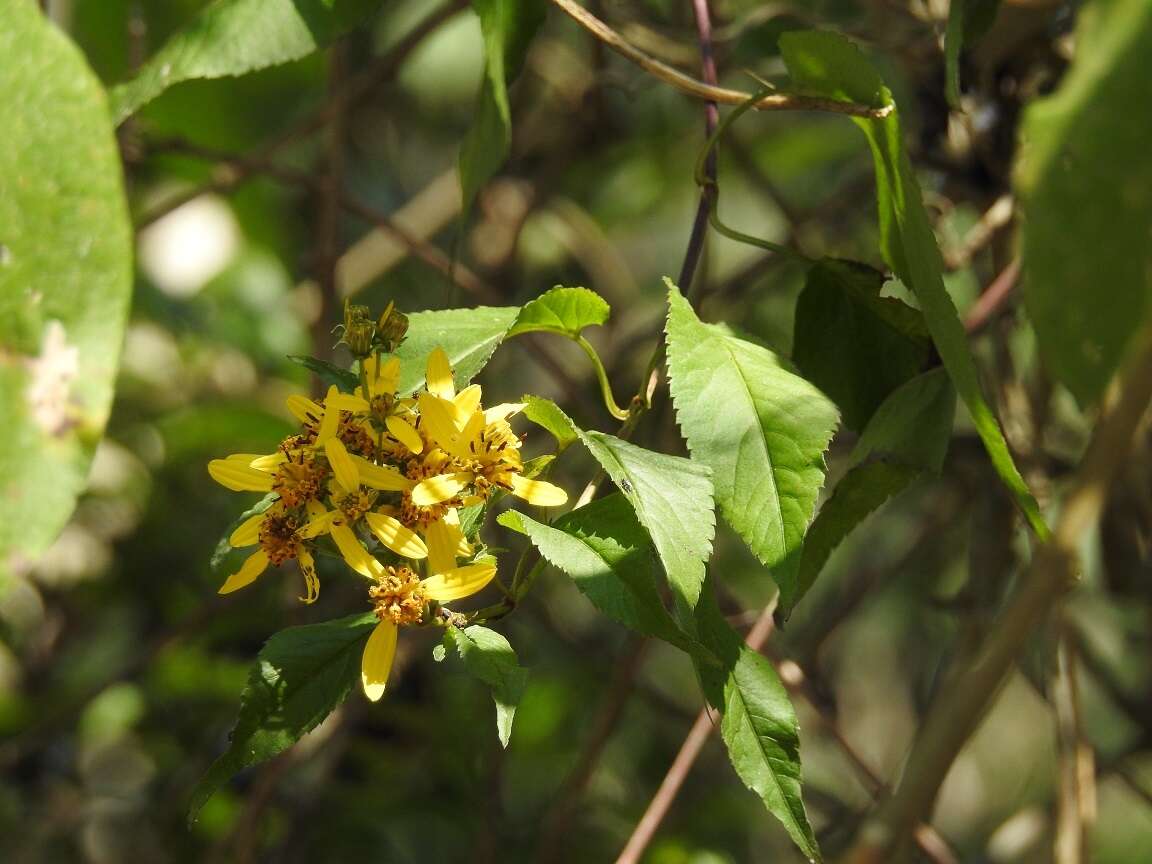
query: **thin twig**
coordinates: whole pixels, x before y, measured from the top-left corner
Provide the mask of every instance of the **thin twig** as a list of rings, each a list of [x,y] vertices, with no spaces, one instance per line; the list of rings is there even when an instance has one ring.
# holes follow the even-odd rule
[[[546,815],[535,860],[537,864],[549,864],[561,850],[576,811],[578,802],[594,773],[595,769],[633,691],[636,677],[643,659],[646,640],[635,636],[630,641],[622,657],[615,662],[616,673],[583,748],[574,765],[562,784],[555,803]]]
[[[332,355],[332,329],[340,294],[337,284],[337,266],[339,258],[339,229],[344,167],[345,129],[345,113],[342,107],[333,113],[327,128],[324,157],[324,170],[318,185],[319,211],[317,221],[317,251],[315,265],[319,289],[320,305],[312,330],[312,354],[322,360],[330,360]],[[344,45],[339,40],[330,48],[328,84],[332,102],[343,87],[345,71]]]
[[[977,335],[1001,313],[1014,292],[1021,274],[1021,263],[1018,257],[1012,260],[989,284],[966,314],[964,320],[964,327],[969,336]]]
[[[673,762],[642,817],[636,826],[615,864],[637,864],[661,824],[714,728],[714,721],[709,707],[705,706],[698,715]],[[761,613],[756,623],[747,635],[745,643],[754,650],[760,650],[774,628],[773,614],[776,606],[774,599]]]
[[[1057,667],[1053,689],[1053,699],[1056,717],[1059,769],[1057,811],[1053,860],[1058,864],[1082,864],[1086,859],[1086,843],[1093,810],[1095,768],[1085,773],[1083,766],[1094,762],[1091,749],[1086,745],[1081,722],[1077,674],[1077,649],[1075,631],[1067,621],[1061,621],[1057,654]]]
[[[711,204],[708,185],[701,189],[698,204],[677,285],[692,302],[696,297],[694,279],[706,236]],[[703,79],[709,86],[716,86],[718,78],[711,36],[712,28],[708,0],[693,0],[693,11],[697,30]],[[710,141],[715,133],[719,122],[719,109],[715,100],[707,100],[705,104],[705,140]],[[705,156],[704,171],[706,180],[713,188],[717,182],[717,153],[715,147],[709,148]]]
[[[551,0],[554,4],[602,42],[652,75],[684,93],[705,100],[723,104],[740,105],[752,98],[752,94],[743,91],[720,87],[695,79],[649,55],[632,44],[574,0]],[[820,111],[872,118],[882,118],[892,112],[892,106],[874,107],[846,101],[778,93],[763,96],[754,106],[758,110]]]
[[[911,828],[932,808],[940,787],[959,752],[997,696],[1026,641],[1076,579],[1079,543],[1098,520],[1110,485],[1126,459],[1138,427],[1152,397],[1152,328],[1146,328],[1137,340],[1138,347],[1111,389],[1050,541],[1036,550],[1029,570],[977,654],[965,660],[965,668],[957,671],[926,717],[908,759],[906,772],[890,801],[865,826],[846,860],[855,864],[894,861],[903,855]]]

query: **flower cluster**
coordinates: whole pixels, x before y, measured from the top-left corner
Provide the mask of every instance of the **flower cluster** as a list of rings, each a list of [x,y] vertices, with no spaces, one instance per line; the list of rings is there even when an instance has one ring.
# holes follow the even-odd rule
[[[479,384],[456,391],[448,356],[439,347],[428,356],[425,388],[410,398],[398,395],[400,360],[373,354],[360,359],[360,385],[350,394],[332,386],[320,401],[292,395],[287,406],[302,425],[299,432],[285,439],[273,454],[236,454],[209,462],[209,475],[230,490],[269,492],[271,504],[239,525],[228,540],[233,547],[256,547],[243,564],[218,590],[227,594],[250,584],[269,567],[294,559],[305,578],[304,602],[315,602],[320,589],[313,552],[328,537],[349,567],[370,581],[368,594],[378,622],[365,647],[361,678],[366,696],[375,701],[383,694],[394,656],[399,627],[436,621],[440,605],[477,593],[495,577],[496,564],[479,556],[461,527],[460,509],[486,503],[499,489],[540,506],[557,506],[568,500],[564,489],[525,476],[519,440],[508,421],[525,406],[514,402],[483,409]]]

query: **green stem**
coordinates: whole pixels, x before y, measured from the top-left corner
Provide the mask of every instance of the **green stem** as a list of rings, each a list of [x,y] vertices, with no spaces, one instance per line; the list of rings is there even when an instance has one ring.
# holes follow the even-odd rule
[[[595,348],[581,335],[576,335],[574,340],[582,349],[593,364],[600,387],[605,406],[611,415],[617,420],[628,420],[629,412],[619,407],[615,400],[607,374],[606,370]]]

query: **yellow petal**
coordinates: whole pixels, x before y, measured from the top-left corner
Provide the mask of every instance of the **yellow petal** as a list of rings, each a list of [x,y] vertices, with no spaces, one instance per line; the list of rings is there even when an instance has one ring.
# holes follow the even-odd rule
[[[373,702],[378,701],[384,694],[395,656],[398,632],[396,625],[389,621],[382,621],[377,624],[366,643],[362,657],[362,686],[365,696]]]
[[[244,587],[253,582],[267,568],[269,561],[268,556],[261,548],[247,558],[239,570],[230,576],[218,590],[218,594],[227,594]]]
[[[302,395],[292,394],[286,401],[287,409],[302,423],[308,425],[318,425],[325,410],[316,402]]]
[[[273,472],[289,458],[285,453],[278,451],[278,452],[258,457],[248,462],[249,466],[269,473]]]
[[[428,557],[428,549],[425,544],[416,534],[393,517],[377,512],[370,512],[364,515],[367,522],[374,535],[388,548],[397,554],[408,558],[417,559]]]
[[[346,492],[355,492],[360,486],[360,473],[356,464],[352,459],[344,445],[338,438],[333,437],[327,439],[324,443],[324,450],[337,481],[342,486]]]
[[[413,481],[391,468],[375,465],[362,457],[351,455],[351,460],[358,470],[359,482],[369,487],[384,491],[407,491],[413,487]]]
[[[503,403],[485,410],[484,415],[487,424],[491,424],[503,420],[520,412],[526,407],[526,403]]]
[[[271,491],[273,479],[271,474],[252,468],[240,460],[230,458],[228,459],[216,459],[209,462],[208,469],[210,476],[217,482],[229,489],[235,491]]]
[[[390,433],[413,454],[418,454],[422,452],[424,446],[423,441],[418,432],[405,420],[393,415],[386,418],[385,423]]]
[[[332,384],[327,392],[323,414],[317,434],[316,444],[321,445],[336,434],[339,424],[340,412],[337,406],[339,391],[336,386]]]
[[[265,513],[259,513],[250,517],[240,524],[232,533],[229,538],[229,545],[239,548],[254,545],[259,541],[259,532]]]
[[[495,575],[497,567],[493,564],[480,563],[454,568],[421,581],[427,597],[443,603],[466,597],[476,593],[485,587]]]
[[[458,512],[456,508],[450,508],[446,512],[442,520],[449,525],[456,542],[456,556],[461,557],[472,554],[473,549],[467,540],[462,530]],[[441,571],[433,570],[433,573]]]
[[[298,536],[304,539],[310,539],[329,532],[334,521],[338,518],[342,518],[343,514],[336,510],[313,514],[308,522],[297,532]]]
[[[455,473],[438,475],[427,479],[414,486],[411,493],[412,502],[418,506],[430,506],[451,499],[463,489],[472,481],[474,475],[470,472],[457,472]]]
[[[565,490],[553,484],[543,481],[527,479],[518,474],[511,474],[510,479],[513,494],[537,506],[558,506],[564,504],[568,497]]]
[[[366,412],[370,410],[370,406],[367,400],[362,397],[351,394],[343,393],[337,393],[335,397],[329,397],[325,404],[333,405],[340,410],[354,412]]]
[[[434,574],[448,571],[456,566],[459,550],[458,537],[462,537],[459,527],[454,526],[442,519],[438,519],[428,524],[424,532],[428,553],[428,562],[429,572]]]
[[[351,568],[365,577],[373,578],[383,570],[382,565],[372,556],[368,553],[354,533],[344,521],[337,520],[333,522],[330,528],[330,533],[342,556]]]
[[[421,393],[418,398],[418,402],[423,429],[435,443],[450,454],[459,455],[459,428],[455,421],[453,404],[430,393]]]
[[[430,354],[427,362],[426,377],[427,392],[451,400],[455,394],[455,390],[450,362],[442,348],[437,347]]]
[[[481,387],[477,384],[472,384],[464,389],[452,399],[456,414],[458,424],[460,424],[473,414],[480,406],[482,395]]]
[[[308,604],[314,603],[318,599],[320,587],[313,557],[307,549],[301,549],[298,556],[298,560],[301,572],[305,579],[306,589],[306,595],[298,599]]]

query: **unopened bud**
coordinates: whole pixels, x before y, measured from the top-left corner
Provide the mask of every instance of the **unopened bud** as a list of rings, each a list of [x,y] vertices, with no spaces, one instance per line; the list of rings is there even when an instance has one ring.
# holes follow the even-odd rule
[[[376,328],[370,316],[370,310],[367,306],[354,305],[346,300],[344,312],[343,340],[353,355],[358,358],[364,358],[370,355]]]
[[[408,327],[408,317],[395,308],[391,301],[378,320],[376,326],[376,334],[386,352],[392,353],[405,337]]]

